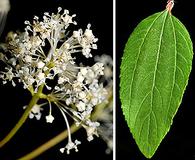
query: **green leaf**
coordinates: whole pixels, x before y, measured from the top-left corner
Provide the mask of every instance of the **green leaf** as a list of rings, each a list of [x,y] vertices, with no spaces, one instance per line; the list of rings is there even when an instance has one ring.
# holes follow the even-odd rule
[[[189,35],[184,25],[167,11],[162,11],[164,12],[157,13],[143,20],[136,28],[129,38],[125,48],[121,66],[120,81],[120,97],[122,105],[122,109],[129,128],[140,150],[147,158],[151,158],[154,154],[162,140],[169,130],[175,115],[181,102],[189,77],[192,65],[193,52],[192,43]]]

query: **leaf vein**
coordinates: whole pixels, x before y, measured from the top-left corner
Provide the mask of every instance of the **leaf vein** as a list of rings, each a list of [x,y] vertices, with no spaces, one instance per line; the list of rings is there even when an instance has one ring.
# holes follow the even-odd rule
[[[175,62],[174,69],[173,82],[171,90],[171,95],[170,96],[169,103],[166,116],[165,120],[167,123],[168,119],[168,116],[170,109],[171,100],[173,95],[173,91],[175,86],[176,73],[177,63],[177,47],[176,49],[177,43],[176,34],[175,27],[173,22],[172,17],[170,17],[173,30],[174,35],[175,49]]]
[[[162,36],[163,38],[165,24],[168,16],[168,13],[167,13],[164,19],[162,27],[160,36],[159,41],[159,45],[157,54],[155,67],[154,71],[153,82],[152,87],[151,91],[152,89],[151,94],[151,109],[150,113],[153,109],[153,105],[154,93],[153,95],[156,81],[156,74],[158,69],[158,65],[159,61],[161,48],[162,44]]]
[[[128,104],[129,108],[128,112],[130,113],[131,106],[132,92],[132,88],[135,76],[135,74],[137,66],[139,60],[140,52],[141,54],[141,49],[143,46],[145,42],[145,40],[149,32],[156,21],[163,13],[163,12],[158,16],[156,17],[148,29],[145,36],[143,41],[141,45],[140,46],[138,54],[135,65],[132,75],[131,83],[129,89],[130,95],[129,93],[128,99],[129,97],[129,103]],[[127,118],[128,122],[129,124],[130,122],[130,116]]]
[[[138,115],[143,104],[146,99],[151,92],[152,91],[148,92],[144,98],[143,99],[141,103],[138,108],[138,110],[135,117],[135,124],[136,124],[138,117]]]

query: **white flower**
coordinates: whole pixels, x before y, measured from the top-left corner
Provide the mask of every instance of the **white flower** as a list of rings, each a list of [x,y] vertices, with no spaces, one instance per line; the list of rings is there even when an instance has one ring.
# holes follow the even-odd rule
[[[72,99],[71,98],[67,98],[66,100],[66,104],[69,105],[72,103]]]
[[[76,106],[79,112],[83,112],[85,109],[86,104],[81,101],[80,100],[78,104],[76,104]]]
[[[104,64],[104,68],[103,73],[104,71],[104,77],[103,77],[105,81],[106,81],[111,84],[113,83],[110,83],[112,80],[113,75],[112,70],[113,66],[113,62],[111,57],[107,55],[103,55],[101,56],[95,56],[95,58],[94,58],[96,62],[100,62]]]
[[[43,68],[45,65],[45,63],[41,61],[40,60],[37,64],[38,69],[39,68]]]
[[[79,98],[82,99],[86,98],[86,93],[84,91],[80,91],[82,92],[79,92]]]
[[[64,153],[65,149],[65,146],[64,148],[60,148],[60,152],[63,153]]]
[[[82,46],[86,48],[84,48],[83,47],[82,52],[85,57],[88,58],[92,57],[92,54],[90,53],[91,51],[92,50],[88,47],[84,45]]]
[[[24,62],[31,63],[32,61],[32,57],[30,55],[26,55],[24,59],[26,61]]]
[[[68,43],[64,43],[64,47],[65,49],[69,49],[70,48],[70,44]]]
[[[73,31],[73,37],[76,38],[80,38],[80,31]]]
[[[55,119],[50,113],[49,115],[44,118],[46,118],[46,122],[49,123],[53,123],[54,118]]]
[[[76,152],[78,152],[78,150],[77,145],[81,144],[81,142],[77,140],[75,140],[75,142],[70,141],[69,143],[68,141],[68,143],[65,147],[60,149],[60,152],[63,153],[64,153],[65,150],[68,150],[66,151],[68,155],[69,153],[70,155],[70,151],[71,149],[75,149]]]
[[[42,113],[41,115],[41,110],[42,110],[44,109],[40,107],[43,105],[36,105],[38,104],[34,105],[30,112],[29,117],[30,119],[37,118],[35,119],[40,120]],[[25,109],[27,106],[22,107]]]
[[[83,82],[84,78],[82,74],[79,72],[77,78],[78,83],[79,82]]]
[[[92,30],[88,29],[86,29],[84,33],[84,37],[85,36],[89,39],[93,38],[94,36],[92,32]]]
[[[86,75],[88,71],[87,72],[87,68],[81,68],[80,72],[81,72],[84,77]]]
[[[104,71],[103,73],[104,68],[104,64],[103,63],[99,63],[99,62],[95,64],[92,66],[92,68],[96,74],[100,75],[104,75]]]
[[[62,77],[59,77],[58,82],[58,84],[63,84],[65,81],[66,80]]]
[[[97,126],[98,127],[101,125],[97,122],[92,122],[88,120],[86,123],[88,126],[83,126],[86,130],[88,138],[87,137],[88,141],[91,141],[95,138],[93,137],[94,135],[98,136],[97,130]]]
[[[41,72],[39,72],[37,76],[38,80],[44,80],[45,78],[45,74]]]

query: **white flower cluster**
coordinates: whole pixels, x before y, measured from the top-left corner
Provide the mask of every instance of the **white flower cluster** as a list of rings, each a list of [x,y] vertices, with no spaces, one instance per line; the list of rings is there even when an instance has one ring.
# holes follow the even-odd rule
[[[107,96],[108,101],[104,103],[107,105],[100,111],[102,112],[98,114],[98,118],[97,119],[100,124],[100,127],[98,127],[97,131],[99,135],[107,144],[107,146],[106,153],[109,154],[112,152],[113,148],[113,105],[112,100],[108,100],[112,97],[113,89],[113,85],[112,81],[113,77],[112,71],[113,67],[113,63],[112,58],[108,55],[103,55],[99,56],[95,56],[95,58],[94,58],[96,62],[100,62],[104,64],[104,76],[99,80],[102,82],[107,83],[105,84],[106,90],[111,94]],[[99,108],[100,110],[100,107]]]
[[[46,87],[48,94],[44,93],[49,105],[49,113],[46,117],[46,122],[51,123],[53,122],[54,118],[51,110],[53,106],[57,106],[62,113],[69,131],[69,139],[68,144],[63,148],[59,150],[63,152],[66,148],[68,154],[70,149],[74,148],[77,152],[77,145],[81,143],[77,140],[73,143],[70,132],[69,123],[66,116],[67,114],[73,118],[77,125],[81,125],[87,130],[88,140],[93,140],[93,135],[97,135],[97,128],[100,124],[97,122],[91,122],[90,117],[94,107],[95,106],[103,102],[106,98],[107,92],[102,83],[99,82],[99,78],[104,74],[104,68],[103,63],[98,62],[91,66],[83,66],[82,64],[78,65],[75,61],[76,57],[75,53],[79,53],[88,58],[92,57],[91,50],[94,49],[98,49],[96,43],[98,39],[93,34],[90,23],[84,31],[81,29],[71,32],[67,30],[70,25],[74,25],[78,24],[72,19],[77,15],[69,15],[69,11],[67,10],[62,11],[62,8],[58,8],[57,14],[44,13],[43,20],[39,20],[39,18],[35,15],[33,22],[25,21],[26,27],[24,33],[17,33],[9,32],[7,39],[7,43],[4,48],[5,48],[6,54],[0,54],[0,59],[6,63],[5,71],[0,74],[3,84],[5,84],[10,81],[14,87],[17,81],[23,84],[24,89],[28,89],[33,94],[37,93],[39,87],[44,85]],[[43,104],[36,104],[32,109],[29,117],[33,118],[35,117],[38,121],[41,117],[41,112]],[[52,79],[55,85],[49,83]]]

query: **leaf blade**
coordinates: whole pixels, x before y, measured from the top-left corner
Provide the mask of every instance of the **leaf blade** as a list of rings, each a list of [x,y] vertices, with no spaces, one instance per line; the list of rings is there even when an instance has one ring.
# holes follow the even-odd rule
[[[181,102],[182,96],[190,73],[192,62],[192,44],[187,31],[178,19],[169,14],[167,10],[163,12],[157,13],[147,18],[140,23],[133,32],[128,41],[125,47],[121,65],[120,84],[120,97],[122,104],[122,109],[126,120],[136,142],[143,154],[147,157],[152,157],[160,143],[168,131],[172,123],[172,120]],[[183,50],[181,44],[185,46],[188,50]],[[184,60],[187,66],[181,65]],[[185,71],[182,70],[181,67],[185,67]],[[185,55],[178,52],[178,51],[182,51]],[[183,75],[183,82],[180,80]],[[178,95],[179,98],[173,99]],[[179,63],[175,63],[179,60]]]

